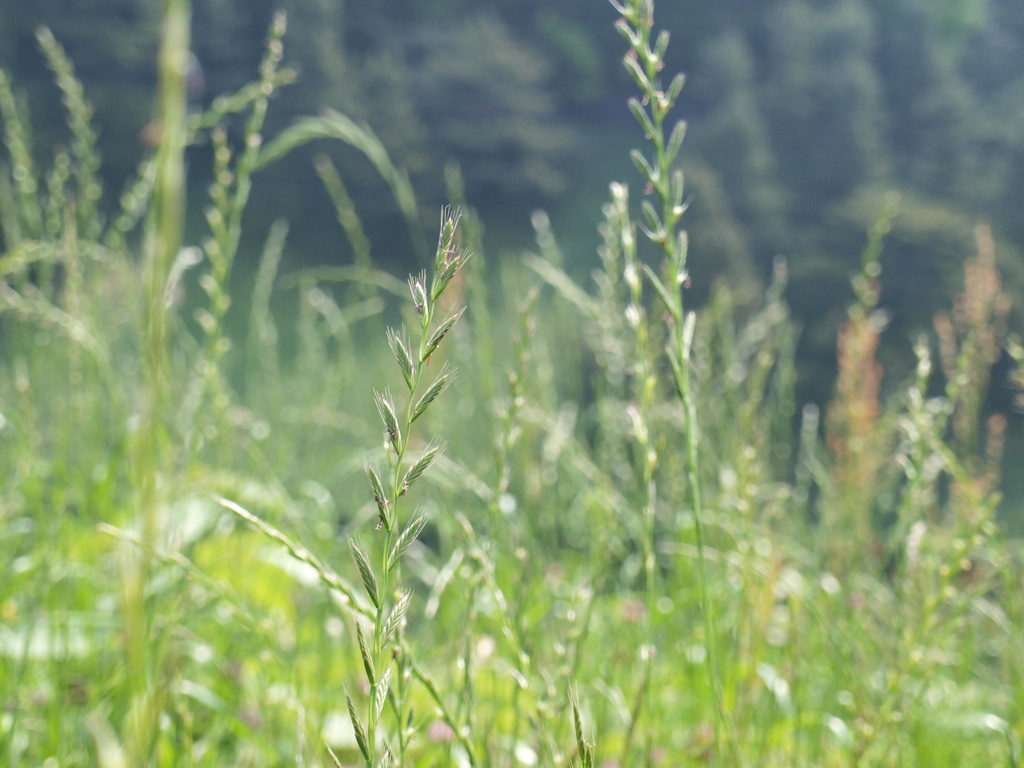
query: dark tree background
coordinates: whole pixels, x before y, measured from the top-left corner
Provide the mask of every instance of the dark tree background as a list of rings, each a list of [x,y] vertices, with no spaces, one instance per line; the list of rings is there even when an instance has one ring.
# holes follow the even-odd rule
[[[886,191],[897,190],[905,200],[882,258],[892,338],[906,339],[949,302],[961,283],[961,260],[973,251],[972,230],[978,215],[993,220],[1004,277],[1018,303],[1024,306],[1024,215],[1024,3],[1008,0],[658,0],[655,17],[673,33],[669,68],[690,75],[679,113],[691,123],[683,154],[692,197],[689,221],[696,281],[705,285],[719,273],[757,283],[781,253],[791,265],[790,299],[805,328],[805,359],[828,360],[861,248]],[[642,138],[624,106],[632,88],[619,63],[625,45],[612,26],[616,12],[601,0],[359,0],[194,0],[194,49],[205,70],[203,102],[253,79],[270,16],[279,7],[290,14],[285,57],[300,78],[275,100],[269,133],[299,117],[332,107],[370,125],[413,179],[428,221],[443,197],[443,164],[458,161],[472,202],[481,209],[497,245],[528,243],[530,209],[548,208],[573,267],[585,273],[593,263],[594,231],[609,172],[640,187],[626,152]],[[144,152],[137,136],[152,114],[158,5],[147,0],[0,0],[0,61],[35,114],[37,151],[62,135],[61,107],[35,42],[35,29],[45,23],[65,45],[96,108],[111,195]],[[328,150],[338,163],[374,241],[376,259],[399,270],[408,258],[408,243],[392,236],[396,212],[381,183],[357,155],[324,144],[266,172],[254,196],[254,244],[271,218],[291,219],[293,259],[334,263],[348,258],[330,204],[311,167],[314,153]],[[197,147],[192,162],[193,184],[203,185],[204,148]]]

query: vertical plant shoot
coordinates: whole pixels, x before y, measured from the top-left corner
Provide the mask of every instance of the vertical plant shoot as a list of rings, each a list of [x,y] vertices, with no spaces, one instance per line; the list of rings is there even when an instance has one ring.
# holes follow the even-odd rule
[[[367,465],[366,470],[378,514],[377,535],[382,537],[377,554],[378,567],[375,571],[369,553],[354,538],[349,545],[365,591],[376,611],[368,641],[364,640],[363,627],[356,626],[371,695],[364,728],[350,694],[346,693],[348,708],[366,767],[385,765],[393,759],[403,766],[410,732],[404,686],[414,672],[402,649],[402,629],[411,594],[401,589],[400,560],[426,524],[425,516],[414,513],[403,520],[399,513],[399,501],[431,466],[444,448],[444,443],[430,441],[415,459],[409,455],[413,423],[422,416],[451,382],[455,372],[444,364],[428,385],[426,371],[435,352],[465,310],[457,307],[438,319],[438,301],[469,256],[457,243],[458,213],[446,208],[442,215],[440,235],[429,284],[425,273],[410,277],[408,282],[418,324],[411,344],[406,330],[387,329],[386,340],[399,369],[405,392],[397,398],[387,389],[373,393],[383,430],[386,466]],[[395,718],[391,739],[384,735],[381,719],[387,701],[391,702]],[[379,735],[384,748],[376,748]]]

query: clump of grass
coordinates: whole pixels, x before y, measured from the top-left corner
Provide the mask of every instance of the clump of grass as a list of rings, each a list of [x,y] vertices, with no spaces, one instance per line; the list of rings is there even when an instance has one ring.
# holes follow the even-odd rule
[[[652,2],[623,0],[617,6],[640,96],[629,106],[650,141],[636,156],[643,191],[612,185],[594,283],[576,283],[565,273],[551,222],[537,213],[538,256],[466,262],[465,242],[482,249],[478,221],[446,209],[428,273],[402,281],[376,270],[341,179],[321,162],[320,172],[359,255],[357,264],[277,275],[287,227],[272,228],[256,281],[244,358],[224,322],[248,186],[260,167],[304,138],[332,135],[370,154],[413,219],[407,181],[368,132],[339,116],[307,121],[254,152],[269,94],[292,76],[278,66],[279,21],[257,81],[197,116],[181,113],[180,84],[168,83],[167,147],[143,165],[111,216],[80,216],[80,198],[99,176],[81,88],[59,73],[80,136],[41,170],[30,147],[28,120],[2,75],[0,98],[8,166],[0,176],[3,359],[0,368],[0,453],[9,469],[0,497],[0,651],[0,753],[9,765],[227,764],[389,765],[768,765],[1019,764],[1023,719],[1019,542],[1008,540],[996,516],[1002,422],[981,409],[999,350],[1015,348],[1005,332],[1006,307],[985,228],[953,313],[935,323],[938,346],[919,338],[917,375],[886,403],[879,388],[877,298],[885,219],[871,234],[840,352],[840,379],[823,425],[811,407],[793,447],[795,332],[783,301],[785,264],[751,303],[736,286],[718,285],[700,309],[688,304],[682,180],[676,170],[683,128],[668,126],[680,79],[659,83],[667,38],[654,32]],[[237,150],[219,137],[206,258],[157,241],[180,226],[181,151],[233,113],[249,126]],[[169,302],[185,268],[199,272],[206,319],[194,336]],[[294,356],[274,301],[299,293]],[[384,320],[396,295],[404,298],[406,325]],[[167,28],[180,58],[186,44],[179,16]],[[223,371],[244,363],[243,391]],[[449,194],[465,205],[454,170]]]

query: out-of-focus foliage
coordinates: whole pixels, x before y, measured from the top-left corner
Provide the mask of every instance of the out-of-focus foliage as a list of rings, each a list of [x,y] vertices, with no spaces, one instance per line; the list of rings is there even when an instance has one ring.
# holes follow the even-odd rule
[[[477,190],[496,192],[539,191],[549,193],[562,192],[566,183],[554,159],[566,154],[570,141],[567,129],[554,123],[555,102],[544,86],[551,70],[543,56],[517,42],[500,20],[486,16],[468,19],[457,24],[412,31],[396,42],[395,56],[404,73],[405,90],[424,127],[424,140],[443,157],[459,157],[467,183]]]
[[[776,255],[786,255],[794,269],[789,293],[801,317],[813,326],[826,315],[810,312],[825,285],[843,286],[885,190],[898,190],[908,202],[882,258],[886,272],[920,283],[927,273],[930,290],[902,290],[898,315],[927,321],[959,278],[959,247],[938,248],[922,267],[919,244],[971,241],[976,215],[991,217],[1011,291],[1018,290],[1024,227],[1018,201],[1024,197],[1024,5],[1015,0],[676,0],[659,8],[660,21],[674,34],[666,66],[690,74],[680,105],[691,129],[681,162],[691,174],[693,267],[709,275],[741,264],[740,274],[768,275]],[[552,207],[555,227],[581,243],[597,221],[558,221],[559,200],[580,196],[579,172],[620,150],[630,119],[623,103],[632,85],[616,65],[625,45],[612,28],[613,9],[599,0],[439,0],[427,3],[416,0],[203,0],[194,4],[194,50],[204,65],[207,87],[200,102],[247,81],[273,9],[281,6],[290,16],[284,62],[300,70],[297,83],[277,97],[275,127],[329,107],[372,126],[399,165],[408,169],[427,210],[443,195],[442,166],[452,159],[460,164],[468,196],[504,232],[528,206]],[[35,28],[45,23],[66,46],[96,109],[108,174],[126,175],[143,151],[135,137],[151,116],[157,9],[143,0],[40,0],[30,4],[0,0],[0,64],[27,95],[38,125],[60,132],[59,108],[35,42]],[[339,240],[335,222],[310,163],[267,176],[253,203],[293,219],[294,230],[316,244],[306,259],[344,259],[329,243]],[[376,240],[374,221],[390,217],[371,170],[360,158],[335,151],[335,159]],[[898,237],[904,217],[915,239]],[[582,265],[589,251],[569,256]]]

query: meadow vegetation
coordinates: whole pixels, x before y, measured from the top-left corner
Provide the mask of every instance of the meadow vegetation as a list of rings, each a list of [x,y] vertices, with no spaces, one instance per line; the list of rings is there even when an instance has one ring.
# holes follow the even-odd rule
[[[685,766],[1020,766],[1024,718],[1024,552],[997,519],[1007,416],[984,408],[998,361],[1023,356],[1005,327],[1008,310],[986,225],[978,225],[976,254],[965,254],[963,291],[915,342],[916,372],[883,401],[877,349],[885,318],[878,305],[885,238],[899,200],[880,198],[840,337],[834,398],[825,410],[796,402],[796,329],[783,298],[788,269],[779,260],[770,285],[752,298],[719,283],[697,312],[688,306],[686,195],[677,162],[685,131],[671,112],[684,81],[662,70],[669,35],[656,29],[651,0],[617,0],[627,68],[639,91],[628,107],[638,122],[637,178],[611,183],[592,280],[570,278],[545,215],[536,214],[537,252],[504,262],[488,261],[477,220],[453,169],[436,242],[409,280],[379,271],[337,169],[318,163],[356,263],[277,274],[287,225],[272,226],[249,297],[229,292],[252,175],[309,139],[331,137],[360,149],[388,181],[410,228],[419,227],[406,179],[367,130],[337,114],[305,121],[275,137],[261,136],[270,97],[292,77],[279,67],[285,22],[276,18],[255,83],[190,117],[184,107],[189,4],[167,2],[161,54],[160,143],[112,210],[104,210],[89,105],[57,40],[39,35],[67,108],[72,141],[39,167],[27,116],[0,72],[0,107],[6,152],[0,182],[0,348],[0,552],[0,760],[11,766]],[[183,248],[185,152],[199,140],[214,147],[205,241]],[[242,115],[245,134],[236,141],[222,128],[226,115]],[[279,296],[295,313],[272,312]]]

